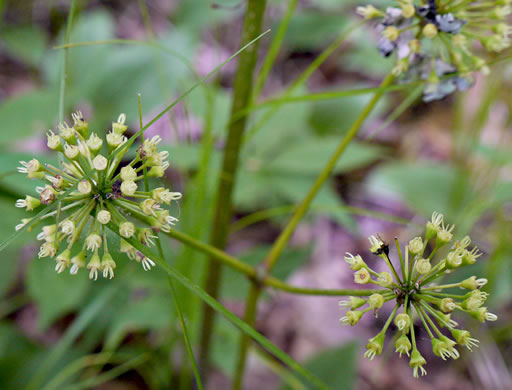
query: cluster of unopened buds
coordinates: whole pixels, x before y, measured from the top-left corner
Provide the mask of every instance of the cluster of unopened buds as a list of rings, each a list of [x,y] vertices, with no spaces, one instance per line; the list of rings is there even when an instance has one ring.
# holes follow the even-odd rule
[[[377,46],[382,55],[389,56],[393,53],[397,53],[397,63],[393,71],[396,76],[403,75],[405,80],[425,80],[424,101],[430,101],[440,99],[458,90],[465,90],[472,85],[472,71],[478,70],[485,74],[490,73],[485,59],[473,53],[477,41],[483,49],[492,52],[499,52],[509,47],[512,28],[507,22],[508,17],[512,12],[512,0],[394,0],[397,7],[388,7],[384,12],[370,5],[358,7],[356,12],[365,18],[378,21],[377,28],[381,35]]]
[[[124,134],[127,129],[125,114],[121,114],[104,140],[94,133],[90,132],[88,123],[79,111],[73,115],[74,125],[70,128],[66,123],[58,124],[58,135],[49,129],[47,136],[47,147],[62,154],[60,167],[42,163],[36,159],[22,161],[18,171],[25,174],[30,178],[46,181],[45,185],[36,187],[37,197],[28,195],[16,202],[16,206],[31,211],[56,202],[56,209],[37,217],[24,219],[15,229],[19,230],[28,224],[30,229],[40,223],[46,223],[37,237],[42,243],[38,256],[56,258],[55,270],[60,273],[69,268],[73,275],[85,266],[89,271],[89,278],[96,280],[100,271],[105,278],[113,278],[116,263],[109,251],[107,239],[107,226],[115,226],[121,237],[120,250],[131,259],[140,263],[146,271],[156,264],[138,251],[125,239],[134,238],[143,245],[150,246],[154,244],[154,231],[169,231],[177,220],[163,206],[181,198],[181,194],[162,187],[144,191],[141,182],[145,176],[160,178],[168,167],[168,151],[158,151],[157,145],[162,139],[158,136],[144,140],[133,159],[127,163],[123,161],[134,139],[128,140]],[[138,221],[144,225],[137,226]]]
[[[368,266],[361,256],[347,253],[345,259],[355,273],[354,278],[357,284],[372,284],[381,287],[367,298],[353,297],[346,301],[340,302],[340,306],[349,310],[340,320],[343,325],[355,326],[366,312],[373,312],[376,317],[379,309],[388,301],[394,301],[394,307],[382,330],[368,342],[365,357],[372,359],[382,352],[386,333],[393,321],[396,331],[395,349],[400,355],[405,354],[410,357],[410,366],[413,370],[414,377],[427,374],[424,366],[426,361],[417,348],[413,313],[417,316],[431,340],[433,353],[445,360],[449,358],[456,359],[460,356],[456,348],[457,344],[470,349],[478,345],[478,341],[466,330],[458,328],[458,323],[451,318],[451,313],[457,311],[464,312],[482,322],[496,320],[497,316],[491,313],[483,306],[489,294],[480,290],[487,283],[487,279],[477,279],[474,275],[457,283],[436,284],[440,279],[462,267],[474,264],[481,255],[476,247],[469,249],[472,240],[467,236],[459,241],[453,241],[453,226],[444,225],[443,214],[433,213],[431,221],[427,221],[424,236],[413,238],[405,247],[403,256],[398,240],[395,239],[401,269],[396,269],[389,256],[389,246],[378,237],[373,236],[369,238],[371,245],[370,251],[384,260],[390,271],[378,273]],[[449,290],[459,288],[466,291],[461,294]],[[436,254],[441,254],[440,260],[435,263]]]

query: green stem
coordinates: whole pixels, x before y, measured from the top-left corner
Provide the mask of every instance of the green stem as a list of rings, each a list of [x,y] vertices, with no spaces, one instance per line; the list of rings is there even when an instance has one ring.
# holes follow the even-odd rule
[[[170,232],[161,232],[168,236],[181,242],[187,246],[195,249],[209,256],[212,261],[221,263],[244,275],[251,280],[257,280],[257,272],[255,268],[224,252],[210,245],[201,242],[186,234],[172,229]],[[387,289],[325,289],[307,288],[290,285],[272,276],[266,276],[260,279],[260,283],[272,288],[293,294],[328,296],[369,296],[374,293],[387,292]],[[139,215],[133,214],[136,219]]]
[[[361,113],[355,122],[346,134],[313,185],[306,197],[299,206],[287,225],[274,244],[265,260],[265,265],[268,270],[272,269],[285,247],[298,224],[308,209],[314,198],[330,175],[340,157],[357,134],[358,131],[373,109],[382,96],[384,92],[377,92]],[[394,79],[393,75],[389,74],[384,80],[380,86],[383,87],[390,85]]]
[[[247,357],[247,353],[251,342],[250,337],[245,337],[243,334],[240,339],[238,350],[238,357],[235,374],[233,382],[233,390],[242,390],[243,379],[245,370],[245,365]],[[244,315],[244,321],[253,327],[256,318],[257,310],[257,303],[262,291],[261,287],[256,283],[251,283]]]
[[[220,174],[215,207],[215,214],[212,224],[213,228],[210,241],[212,245],[218,248],[225,248],[228,239],[232,209],[232,198],[238,166],[239,155],[242,143],[242,138],[246,125],[247,116],[243,116],[234,121],[230,121],[224,154],[222,169]],[[240,56],[234,83],[234,89],[233,102],[231,110],[231,117],[250,104],[252,96],[253,74],[255,69],[259,44],[256,43],[245,50]],[[264,12],[266,5],[266,0],[249,0],[245,17],[241,46],[255,39],[261,33]],[[201,337],[200,362],[201,369],[207,372],[208,360],[213,330],[215,311],[209,306],[203,305],[203,320]],[[217,297],[221,279],[221,267],[209,261],[205,281],[205,289],[213,298]]]
[[[263,263],[264,268],[267,274],[270,273],[296,228],[298,224],[307,211],[313,200],[325,182],[330,176],[338,160],[349,144],[354,138],[360,128],[384,93],[382,92],[377,92],[361,113],[344,137],[320,174],[315,181],[309,192],[303,201],[299,206],[283,231],[274,243],[269,253]],[[241,390],[241,381],[237,379],[243,376],[245,361],[248,348],[249,337],[242,333],[240,343],[237,370],[235,374],[234,390]],[[251,291],[247,299],[244,319],[254,321],[255,316],[253,312],[256,310],[258,298],[263,285],[252,282]],[[391,84],[394,79],[394,75],[390,74],[381,82],[381,87],[385,87]],[[252,327],[254,322],[246,322]]]

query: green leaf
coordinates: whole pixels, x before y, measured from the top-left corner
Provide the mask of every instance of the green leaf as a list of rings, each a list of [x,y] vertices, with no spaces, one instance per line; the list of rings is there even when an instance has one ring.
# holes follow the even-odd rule
[[[285,43],[296,49],[303,50],[309,50],[324,46],[334,38],[342,33],[346,28],[349,20],[344,18],[339,14],[330,14],[318,12],[304,12],[294,15],[291,19],[285,38]]]
[[[284,147],[281,153],[267,164],[264,165],[264,169],[273,172],[290,175],[317,175],[323,168],[326,162],[326,157],[333,154],[339,142],[339,137],[334,137],[312,138],[304,142],[298,142],[288,147]],[[365,144],[356,142],[352,142],[338,161],[334,169],[333,173],[337,174],[347,172],[368,165],[384,155],[384,149],[373,145]]]
[[[29,294],[38,305],[39,312],[38,325],[40,329],[45,329],[56,319],[64,314],[74,310],[79,310],[91,286],[91,282],[87,277],[86,273],[73,276],[66,273],[61,274],[57,274],[54,269],[54,261],[45,259],[34,259],[29,265],[26,277],[26,281]]]
[[[37,66],[40,62],[45,51],[47,39],[45,31],[34,24],[27,26],[19,26],[3,29],[0,33],[3,45],[5,48],[6,52],[26,63],[33,66]]]
[[[134,301],[130,302],[122,308],[107,334],[106,341],[106,345],[111,346],[117,346],[128,333],[133,332],[137,332],[149,330],[157,330],[167,328],[172,318],[172,314],[171,305],[167,296],[160,294],[150,294],[150,295]],[[140,270],[135,271],[140,272]]]
[[[458,175],[456,170],[452,166],[433,162],[420,161],[406,164],[399,162],[395,162],[384,165],[375,172],[369,179],[369,190],[379,197],[393,196],[397,196],[407,202],[410,207],[425,216],[429,216],[434,210],[442,213],[448,216],[454,213],[451,207],[451,197],[456,188]],[[467,199],[472,196],[472,188],[460,189]]]
[[[39,362],[41,349],[25,337],[12,325],[5,323],[0,323],[0,375],[2,387],[6,389],[20,389],[27,381],[36,369]]]
[[[358,347],[356,343],[350,343],[339,348],[335,348],[322,352],[314,357],[304,365],[305,367],[326,383],[330,388],[338,390],[351,390],[354,384],[356,375],[356,365],[357,359],[356,355]],[[290,386],[284,385],[279,390],[291,390]]]
[[[4,100],[0,105],[0,123],[2,123],[2,130],[0,133],[0,144],[14,141],[18,141],[35,133],[43,134],[47,129],[52,127],[57,116],[58,104],[58,95],[55,91],[47,89],[41,89],[36,91],[30,92]]]
[[[243,332],[247,334],[269,352],[273,354],[280,359],[293,371],[311,383],[315,388],[325,390],[330,390],[324,383],[294,360],[287,354],[273,344],[266,338],[231,312],[197,285],[193,283],[189,279],[179,272],[173,267],[169,266],[162,258],[148,249],[133,238],[126,240],[139,251],[153,260],[171,277],[195,294],[216,311],[223,315]],[[118,234],[118,230],[112,222],[107,225],[114,233]]]

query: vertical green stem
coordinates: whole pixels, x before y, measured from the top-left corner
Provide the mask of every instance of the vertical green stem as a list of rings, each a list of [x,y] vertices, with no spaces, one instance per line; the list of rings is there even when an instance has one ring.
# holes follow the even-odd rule
[[[348,145],[354,138],[360,128],[380,99],[383,95],[383,91],[375,94],[371,100],[363,110],[352,126],[343,138],[337,148],[316,180],[304,200],[298,207],[295,213],[273,245],[263,264],[265,268],[266,273],[270,273],[285,247],[298,224],[307,211],[313,200],[325,182],[330,176],[338,160],[346,149]],[[250,292],[247,299],[244,319],[249,325],[253,326],[256,313],[257,302],[261,292],[262,287],[259,281],[253,280],[251,286]],[[250,342],[250,338],[245,335],[241,335],[238,360],[233,389],[240,390],[245,366],[246,356]],[[381,82],[381,87],[385,87],[391,84],[394,79],[394,75],[390,74]]]
[[[226,143],[222,168],[219,179],[213,224],[213,228],[210,241],[212,245],[218,248],[225,248],[228,239],[232,209],[232,196],[237,170],[242,138],[246,125],[246,115],[230,122]],[[234,85],[234,94],[231,112],[231,118],[239,111],[245,108],[250,102],[252,94],[253,76],[257,58],[258,44],[256,43],[240,54]],[[267,0],[249,0],[245,17],[241,43],[243,45],[253,40],[260,34]],[[201,337],[200,366],[202,370],[207,371],[208,360],[214,321],[214,312],[210,307],[205,305],[203,311],[203,323]],[[212,297],[217,298],[221,277],[221,269],[214,261],[209,261],[205,281],[205,289]]]

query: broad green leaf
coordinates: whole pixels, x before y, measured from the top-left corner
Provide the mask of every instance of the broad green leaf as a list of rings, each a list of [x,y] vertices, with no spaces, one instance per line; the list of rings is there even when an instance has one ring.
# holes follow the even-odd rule
[[[135,300],[124,306],[111,326],[106,338],[106,344],[112,346],[118,345],[127,334],[133,332],[139,332],[143,331],[165,329],[169,324],[172,318],[172,305],[168,296],[161,294],[150,294],[150,295],[140,299]],[[137,270],[139,273],[143,270]]]
[[[352,390],[356,376],[356,371],[357,353],[358,347],[356,343],[350,343],[340,347],[321,352],[306,363],[304,366],[321,379],[331,388],[337,390]],[[280,390],[292,390],[287,385],[283,385]]]
[[[282,174],[293,175],[317,175],[324,167],[329,156],[333,154],[340,140],[340,137],[312,138],[304,142],[298,142],[288,147],[284,147],[282,151],[278,154],[276,158],[270,160],[269,164],[264,164],[264,169]],[[333,172],[334,174],[344,173],[367,165],[384,156],[384,149],[376,146],[356,142],[352,142],[338,161]]]
[[[45,31],[34,24],[33,25],[12,27],[0,30],[0,39],[7,53],[8,53],[19,59],[29,65],[36,66],[39,64],[46,49],[46,45],[47,39]]]
[[[451,165],[430,162],[420,161],[406,164],[395,162],[384,165],[374,172],[369,179],[368,183],[370,191],[379,197],[394,196],[405,200],[410,207],[425,216],[430,216],[434,210],[449,216],[456,212],[451,208],[451,197],[456,189],[463,192],[466,200],[473,196],[471,188],[457,188],[458,173]]]
[[[301,13],[295,14],[291,19],[288,30],[285,36],[285,43],[296,49],[303,50],[308,50],[313,49],[327,45],[333,39],[342,33],[346,28],[349,21],[340,14],[330,14],[313,11],[304,11]]]
[[[37,367],[41,357],[41,349],[27,338],[22,335],[20,331],[10,324],[4,322],[0,324],[0,375],[2,388],[9,389],[20,389],[27,381]]]
[[[57,274],[54,269],[55,262],[46,258],[40,259],[35,258],[29,265],[26,277],[26,282],[29,294],[37,304],[39,313],[38,322],[39,329],[46,329],[56,319],[62,315],[71,311],[80,309],[88,292],[92,286],[90,281],[85,273],[73,276],[67,273]]]
[[[45,89],[41,89],[9,98],[0,103],[0,123],[2,123],[2,130],[0,133],[0,144],[19,140],[37,133],[42,135],[48,128],[52,128],[56,119],[58,107],[58,95],[55,90]]]

